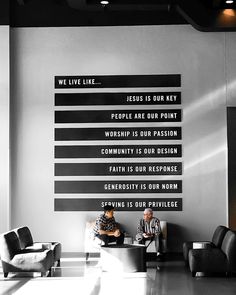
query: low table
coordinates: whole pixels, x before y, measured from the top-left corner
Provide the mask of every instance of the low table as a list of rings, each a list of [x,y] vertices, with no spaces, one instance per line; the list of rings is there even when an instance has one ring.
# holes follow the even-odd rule
[[[101,266],[103,271],[114,272],[130,272],[128,273],[137,272],[146,272],[146,247],[142,245],[136,245],[125,244],[121,245],[117,245],[101,246]]]

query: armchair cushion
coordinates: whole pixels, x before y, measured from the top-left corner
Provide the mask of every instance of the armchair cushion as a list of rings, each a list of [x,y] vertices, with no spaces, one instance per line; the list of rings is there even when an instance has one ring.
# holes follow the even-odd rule
[[[24,271],[41,272],[45,272],[52,267],[53,263],[53,253],[50,249],[45,251],[37,252],[20,253],[14,256],[12,260],[9,263],[9,267],[8,272],[12,271],[13,272]]]
[[[29,246],[32,246],[33,244],[33,239],[30,231],[28,227],[26,226],[18,228],[15,230],[19,238],[20,244],[21,249],[23,249]]]
[[[222,244],[221,249],[225,254],[227,256],[228,262],[228,267],[230,271],[236,271],[236,233],[230,230],[226,233],[226,234]]]
[[[214,233],[212,238],[212,242],[216,247],[220,248],[222,244],[224,238],[229,229],[230,228],[228,228],[224,226],[221,225],[217,227]]]
[[[95,226],[95,221],[87,221],[86,224],[85,231],[84,248],[86,253],[96,253],[100,252],[100,247],[105,243],[101,241],[101,240],[94,236],[93,230],[94,224]]]

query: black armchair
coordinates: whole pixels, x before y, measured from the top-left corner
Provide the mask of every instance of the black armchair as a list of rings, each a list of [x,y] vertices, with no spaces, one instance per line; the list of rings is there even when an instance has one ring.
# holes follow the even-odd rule
[[[187,265],[188,265],[189,250],[191,249],[202,248],[208,249],[211,248],[220,248],[224,239],[225,235],[229,229],[230,228],[224,227],[226,226],[219,225],[215,230],[211,241],[188,241],[183,243],[183,254],[186,266]]]
[[[230,230],[228,230],[223,240],[222,244],[220,248],[196,249],[189,250],[189,265],[193,278],[197,272],[210,273],[224,273],[228,275],[236,271],[236,233]]]

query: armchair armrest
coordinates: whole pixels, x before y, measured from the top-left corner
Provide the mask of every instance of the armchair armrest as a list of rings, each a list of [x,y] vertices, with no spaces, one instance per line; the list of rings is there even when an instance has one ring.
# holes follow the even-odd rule
[[[48,250],[49,248],[49,251],[52,247],[52,244],[50,243],[38,242],[34,242],[33,245],[29,246],[28,246],[23,250],[30,251],[39,251]]]
[[[38,247],[40,247],[44,250],[51,250],[52,248],[52,243],[48,242],[34,242],[33,246],[37,248]]]
[[[188,265],[188,258],[189,250],[194,249],[216,248],[215,247],[215,245],[210,241],[187,241],[183,243],[183,254],[186,265]]]
[[[217,248],[210,248],[206,249],[191,249],[189,252],[189,266],[192,273],[199,272],[222,272],[227,271],[227,258],[225,254],[221,249]]]
[[[197,242],[193,242],[192,245],[192,249],[208,249],[215,246],[214,245],[212,242],[208,241],[199,241]]]

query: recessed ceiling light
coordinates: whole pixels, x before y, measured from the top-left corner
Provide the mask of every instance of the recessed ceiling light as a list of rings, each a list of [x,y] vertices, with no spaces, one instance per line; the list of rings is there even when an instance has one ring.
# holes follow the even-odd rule
[[[235,0],[226,0],[226,4],[232,4],[234,1]]]
[[[102,0],[100,1],[101,5],[108,5],[109,3],[110,2],[106,0]]]

